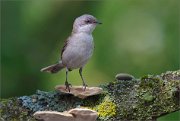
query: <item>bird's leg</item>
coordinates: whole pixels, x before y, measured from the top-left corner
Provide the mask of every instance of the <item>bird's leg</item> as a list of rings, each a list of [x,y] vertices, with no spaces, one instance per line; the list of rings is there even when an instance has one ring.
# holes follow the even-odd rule
[[[85,81],[82,75],[82,68],[83,70],[82,66],[79,70],[79,73],[81,77],[83,84],[84,91],[85,91],[87,86],[88,86],[85,82]]]
[[[68,81],[68,71],[69,71],[66,67],[66,78],[65,85],[67,90],[68,88],[69,93],[70,91],[70,86],[72,86]]]

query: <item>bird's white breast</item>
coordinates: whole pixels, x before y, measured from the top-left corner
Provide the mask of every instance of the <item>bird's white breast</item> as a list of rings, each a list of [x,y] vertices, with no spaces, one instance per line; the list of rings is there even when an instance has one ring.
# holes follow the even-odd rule
[[[68,44],[64,52],[63,53],[62,58],[63,64],[67,67],[71,69],[79,68],[84,66],[92,55],[94,47],[93,38],[91,34],[83,33],[75,33],[77,34],[72,34],[74,35],[70,37],[69,40]]]

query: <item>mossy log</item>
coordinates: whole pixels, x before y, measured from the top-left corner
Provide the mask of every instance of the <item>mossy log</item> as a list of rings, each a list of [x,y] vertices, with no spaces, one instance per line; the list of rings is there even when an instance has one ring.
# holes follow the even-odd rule
[[[8,121],[15,120],[22,121],[26,120],[31,121],[36,120],[33,116],[34,112],[47,110],[63,112],[73,108],[80,107],[86,107],[97,111],[99,115],[97,121],[104,121],[139,120],[155,120],[159,117],[163,115],[168,114],[175,111],[180,110],[179,100],[180,98],[180,70],[176,71],[169,71],[160,75],[154,75],[156,76],[150,75],[144,76],[139,79],[123,80],[118,80],[121,78],[116,78],[116,80],[106,85],[102,85],[103,90],[103,94],[101,94],[85,98],[86,99],[81,99],[72,95],[68,94],[61,93],[56,91],[46,92],[38,90],[34,95],[28,96],[16,97],[8,99],[0,99],[0,115],[1,116],[0,120]]]

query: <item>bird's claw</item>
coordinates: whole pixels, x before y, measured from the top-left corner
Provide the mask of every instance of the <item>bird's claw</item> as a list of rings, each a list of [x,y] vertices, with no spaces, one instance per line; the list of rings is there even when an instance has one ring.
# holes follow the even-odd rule
[[[65,83],[66,89],[67,90],[70,92],[70,87],[72,87],[72,85],[66,81]]]
[[[86,88],[87,86],[88,88],[88,85],[84,83],[83,85],[83,89],[85,92]]]

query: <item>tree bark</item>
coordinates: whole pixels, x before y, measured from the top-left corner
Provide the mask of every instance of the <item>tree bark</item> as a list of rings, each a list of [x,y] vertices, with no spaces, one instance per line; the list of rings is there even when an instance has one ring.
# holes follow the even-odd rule
[[[100,85],[103,89],[103,93],[98,95],[93,96],[82,99],[69,94],[65,94],[57,91],[46,92],[38,90],[36,93],[30,96],[15,97],[7,99],[0,99],[0,115],[1,116],[0,120],[4,121],[15,120],[21,121],[27,120],[31,121],[35,120],[33,116],[34,112],[38,111],[42,111],[49,110],[62,112],[73,108],[80,107],[86,107],[97,111],[99,115],[97,121],[104,121],[137,120],[155,120],[159,117],[172,112],[180,110],[179,99],[180,101],[180,70],[177,71],[169,71],[160,75],[148,75],[144,76],[139,79],[131,79],[119,80],[122,78],[117,77],[115,81],[113,81],[106,85]]]

